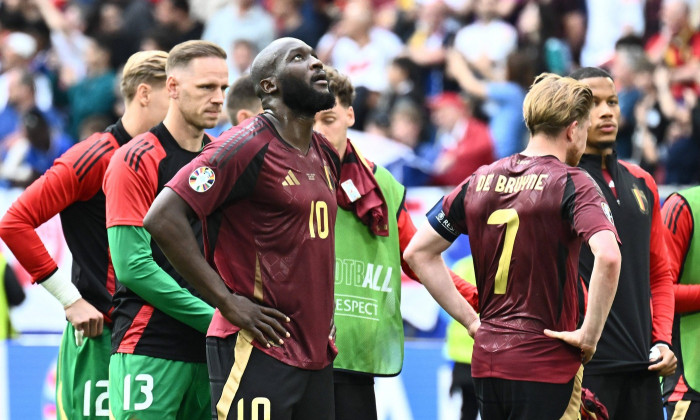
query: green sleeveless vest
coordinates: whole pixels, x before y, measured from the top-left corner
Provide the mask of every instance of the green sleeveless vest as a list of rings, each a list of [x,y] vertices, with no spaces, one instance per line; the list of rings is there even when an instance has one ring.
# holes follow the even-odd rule
[[[386,200],[389,214],[389,237],[374,236],[354,213],[338,208],[335,230],[336,258],[335,281],[335,324],[337,328],[336,343],[339,353],[334,362],[334,368],[385,376],[397,375],[402,369],[404,351],[404,337],[402,316],[400,310],[401,288],[401,269],[398,227],[396,216],[404,196],[404,188],[385,168],[377,167],[375,177]]]
[[[696,390],[700,389],[700,351],[698,351],[698,338],[700,335],[700,312],[680,316],[680,331],[681,351],[683,360],[685,380],[690,387]],[[700,240],[698,235],[692,235],[684,263],[681,269],[682,274],[679,280],[679,284],[700,284]],[[700,187],[697,187],[677,192],[688,202],[690,211],[693,216],[700,213]]]
[[[464,326],[458,322],[452,319],[446,331],[446,350],[448,358],[457,362],[471,364],[474,341]],[[459,260],[453,267],[453,271],[458,275],[473,285],[476,283],[473,259],[470,255]]]
[[[7,262],[2,254],[0,254],[0,340],[8,339],[14,333],[10,323],[9,310],[9,305],[7,299],[5,288],[5,271],[7,266]]]

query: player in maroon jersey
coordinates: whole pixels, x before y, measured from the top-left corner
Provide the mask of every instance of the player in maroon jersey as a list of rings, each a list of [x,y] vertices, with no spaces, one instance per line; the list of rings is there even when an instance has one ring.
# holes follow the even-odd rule
[[[262,99],[263,113],[224,133],[172,179],[154,203],[144,223],[177,270],[217,307],[207,338],[207,352],[214,413],[219,418],[255,419],[261,411],[266,418],[306,419],[333,419],[332,361],[335,353],[329,334],[333,310],[335,191],[340,160],[332,145],[312,129],[316,112],[333,106],[335,98],[329,89],[323,65],[309,46],[295,38],[281,38],[272,43],[255,58],[251,73],[257,95]],[[202,220],[207,261],[192,250],[195,243],[193,235],[186,229],[188,217],[196,216]],[[266,311],[241,318],[232,299],[236,294],[270,307]],[[279,316],[283,313],[290,317],[283,327]]]
[[[480,168],[434,207],[427,215],[429,223],[420,229],[405,252],[406,259],[438,302],[475,337],[472,370],[481,416],[485,419],[536,419],[577,418],[580,405],[582,367],[593,355],[616,290],[620,259],[617,235],[605,201],[585,172],[574,167],[584,150],[593,98],[589,88],[569,78],[544,73],[538,77],[525,98],[524,117],[532,138],[524,151]],[[469,234],[474,261],[481,312],[481,320],[454,288],[440,255],[461,234]],[[579,250],[583,241],[588,242],[597,258],[588,313],[580,329],[576,329],[578,315],[576,282]]]
[[[132,137],[162,120],[167,110],[168,96],[165,87],[165,67],[167,53],[160,51],[149,51],[133,54],[125,64],[120,87],[125,100],[125,111],[121,119],[102,132],[96,133],[74,146],[61,156],[45,174],[26,189],[0,221],[0,235],[24,268],[31,274],[33,282],[41,284],[64,306],[68,323],[62,341],[57,369],[57,409],[61,418],[106,418],[108,414],[108,401],[100,396],[106,394],[109,358],[111,352],[112,298],[115,288],[115,276],[110,259],[105,221],[105,199],[102,183],[107,166],[115,150],[129,141]],[[72,281],[56,275],[58,268],[34,230],[56,214],[60,214],[63,231],[73,258]]]

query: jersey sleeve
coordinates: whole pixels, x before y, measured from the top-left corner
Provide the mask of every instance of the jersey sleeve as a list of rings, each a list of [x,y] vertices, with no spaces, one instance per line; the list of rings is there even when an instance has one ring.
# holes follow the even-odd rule
[[[657,186],[653,179],[648,173],[644,172],[643,176],[646,184],[653,194],[653,208],[650,241],[650,279],[652,307],[652,343],[662,342],[671,345],[671,339],[674,314],[674,305],[673,282],[667,259],[666,234],[661,218],[660,203]]]
[[[253,190],[267,150],[267,144],[261,145],[256,143],[253,136],[248,137],[241,140],[241,132],[246,129],[242,127],[233,127],[234,133],[226,132],[216,140],[208,144],[198,156],[180,170],[166,185],[179,195],[194,211],[200,219],[204,219],[225,203],[234,201],[249,195]]]
[[[108,229],[108,237],[115,273],[120,282],[149,303],[169,316],[201,332],[206,332],[213,316],[214,309],[189,291],[182,287],[155,262],[152,255],[151,242],[151,236],[143,227],[127,226],[114,226]]]
[[[108,160],[103,153],[109,153],[117,147],[110,145],[97,148],[88,139],[72,148],[59,158],[47,172],[29,186],[12,205],[0,221],[0,236],[21,264],[30,274],[33,282],[42,282],[57,270],[57,265],[34,230],[75,202],[88,199],[96,194],[100,189],[103,176]]]
[[[149,153],[137,154],[134,149],[136,147],[132,140],[115,154],[111,160],[105,174],[103,186],[106,197],[106,228],[119,225],[128,226],[143,226],[143,219],[155,198],[158,186],[158,162],[166,153],[160,148],[151,149]]]
[[[620,241],[609,206],[594,182],[587,173],[578,168],[571,168],[566,183],[562,200],[562,215],[569,220],[574,231],[587,242],[596,233],[606,230],[613,232],[619,243]]]
[[[468,234],[465,207],[465,195],[470,181],[472,177],[469,177],[458,186],[449,194],[441,199],[426,215],[429,223],[433,228],[439,234],[446,240],[453,243],[461,234]]]
[[[689,247],[694,225],[690,209],[686,201],[681,195],[672,194],[665,202],[661,210],[663,224],[666,230],[666,240],[669,268],[674,285],[675,313],[683,313],[700,311],[700,284],[679,284],[682,266]]]

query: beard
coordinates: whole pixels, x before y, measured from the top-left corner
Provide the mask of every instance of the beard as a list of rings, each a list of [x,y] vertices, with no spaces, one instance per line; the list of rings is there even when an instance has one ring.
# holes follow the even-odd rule
[[[314,117],[317,112],[328,109],[333,108],[335,104],[335,95],[331,92],[320,92],[316,90],[311,86],[303,81],[290,75],[283,75],[280,79],[282,90],[282,99],[283,103],[293,110],[306,117]]]
[[[593,142],[588,141],[587,145],[594,148],[598,150],[603,150],[611,148],[615,145],[615,140],[601,140]]]

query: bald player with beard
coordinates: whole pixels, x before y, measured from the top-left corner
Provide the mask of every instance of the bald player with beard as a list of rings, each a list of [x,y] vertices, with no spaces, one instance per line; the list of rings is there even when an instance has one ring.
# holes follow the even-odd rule
[[[333,419],[333,380],[331,363],[336,353],[329,331],[333,314],[334,256],[335,191],[340,165],[338,154],[323,136],[313,131],[315,112],[333,107],[335,96],[330,91],[323,65],[311,47],[294,38],[281,38],[270,44],[254,60],[251,73],[257,95],[262,101],[263,113],[225,132],[173,178],[154,203],[144,223],[179,272],[217,307],[207,338],[207,352],[214,418],[257,419],[260,412],[265,418],[302,420]],[[205,247],[205,258],[193,251],[196,241],[187,226],[188,216],[202,219]],[[240,306],[244,298],[264,306],[251,312]]]

